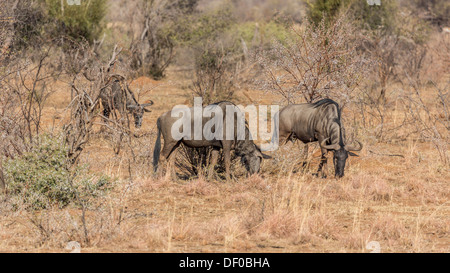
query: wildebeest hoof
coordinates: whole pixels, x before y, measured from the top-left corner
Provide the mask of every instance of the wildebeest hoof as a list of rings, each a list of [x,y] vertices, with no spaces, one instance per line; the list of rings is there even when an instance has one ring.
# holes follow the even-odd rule
[[[327,176],[325,174],[313,173],[312,175],[315,177],[319,177],[325,179],[323,178],[327,178]]]

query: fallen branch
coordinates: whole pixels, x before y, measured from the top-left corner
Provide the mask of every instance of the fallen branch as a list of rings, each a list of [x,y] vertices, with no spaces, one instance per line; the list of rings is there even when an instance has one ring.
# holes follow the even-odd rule
[[[377,155],[384,156],[399,157],[404,158],[404,156],[399,154],[387,154],[377,153],[370,150],[367,150],[371,153]]]

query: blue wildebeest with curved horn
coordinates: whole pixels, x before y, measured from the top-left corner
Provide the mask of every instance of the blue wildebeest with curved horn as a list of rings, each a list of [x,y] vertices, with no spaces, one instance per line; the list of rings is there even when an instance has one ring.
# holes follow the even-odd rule
[[[123,115],[126,110],[133,115],[134,119],[134,123],[136,128],[140,128],[142,124],[143,116],[144,112],[151,112],[151,110],[145,108],[152,105],[153,105],[153,101],[146,103],[140,104],[135,97],[133,93],[129,88],[126,82],[124,77],[120,75],[113,75],[110,79],[111,82],[101,90],[99,97],[104,110],[103,109],[103,114],[106,119],[108,119],[111,113],[111,110],[116,109]]]
[[[344,176],[344,169],[348,155],[357,156],[350,151],[360,151],[363,146],[359,141],[351,144],[345,144],[343,136],[343,128],[341,122],[341,115],[339,105],[334,101],[330,99],[323,99],[314,103],[295,104],[287,105],[274,116],[278,119],[278,128],[275,128],[271,142],[271,146],[280,144],[284,144],[289,140],[295,141],[297,139],[306,144],[310,142],[318,141],[321,149],[322,155],[317,174],[326,177],[326,167],[327,161],[326,154],[331,150],[334,154],[333,159],[335,170],[335,176],[339,178]],[[306,157],[307,153],[307,145],[304,156]]]

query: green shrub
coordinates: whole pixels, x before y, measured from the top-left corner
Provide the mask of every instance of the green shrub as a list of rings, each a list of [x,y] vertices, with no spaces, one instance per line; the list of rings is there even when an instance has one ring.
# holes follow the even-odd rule
[[[212,40],[221,35],[224,31],[228,29],[234,24],[234,20],[231,7],[228,5],[222,5],[212,10],[201,13],[197,13],[191,14],[178,18],[176,22],[177,27],[174,39],[178,45],[182,45],[189,46],[201,44],[208,40]]]
[[[306,2],[308,7],[307,14],[310,20],[316,25],[317,25],[321,22],[323,17],[325,16],[327,21],[332,18],[337,14],[339,10],[346,1],[348,2],[348,0],[307,0]]]
[[[56,31],[65,33],[67,35],[77,40],[84,38],[91,42],[101,34],[102,30],[101,22],[106,13],[106,6],[107,0],[99,0],[81,1],[81,5],[68,5],[67,1],[55,0],[45,0],[49,19],[56,21],[57,25]]]
[[[347,1],[350,5],[350,12],[357,22],[359,22],[362,29],[377,30],[381,29],[382,30],[393,31],[396,27],[396,23],[395,21],[398,8],[396,0],[383,0],[380,5],[370,5],[365,1],[359,1],[353,0],[351,1]]]
[[[381,5],[369,5],[367,1],[363,0],[308,0],[306,1],[308,8],[307,13],[310,20],[316,25],[320,23],[323,17],[328,24],[331,20],[336,17],[339,12],[348,12],[350,16],[354,17],[355,20],[360,23],[360,27],[364,29],[380,29],[393,28],[395,24],[395,17],[398,9],[396,0],[385,0],[381,1]]]
[[[62,137],[43,136],[40,140],[40,144],[35,146],[31,151],[24,154],[19,157],[5,161],[3,165],[4,169],[7,187],[9,193],[12,197],[13,203],[16,207],[24,206],[25,208],[38,209],[44,209],[54,205],[62,208],[72,202],[78,204],[98,195],[108,187],[106,187],[108,180],[104,177],[98,179],[86,173],[86,168],[78,167],[71,169],[68,163],[67,148]]]

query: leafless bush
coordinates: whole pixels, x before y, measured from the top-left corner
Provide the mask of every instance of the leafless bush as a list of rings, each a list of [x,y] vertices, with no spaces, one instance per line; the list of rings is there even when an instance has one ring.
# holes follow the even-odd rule
[[[163,77],[166,69],[176,55],[174,50],[176,43],[177,30],[180,26],[176,24],[176,20],[185,14],[192,12],[195,7],[198,0],[150,0],[148,1],[141,1],[137,6],[136,13],[132,16],[139,18],[141,27],[139,31],[139,36],[131,42],[130,49],[132,56],[132,60],[131,67],[137,71],[142,75],[151,75],[153,78],[158,79]]]
[[[412,79],[416,84],[421,85],[426,81],[424,72],[432,66],[429,56],[429,48],[425,43],[427,35],[426,25],[419,20],[412,18],[405,13],[401,13],[397,15],[395,29],[388,28],[371,30],[367,31],[361,44],[363,50],[373,58],[377,65],[372,67],[368,78],[360,84],[360,88],[361,92],[357,102],[362,119],[363,126],[366,128],[372,128],[377,139],[382,140],[404,139],[407,136],[398,134],[399,130],[404,127],[408,127],[412,121],[407,118],[406,112],[401,118],[397,116],[393,118],[401,100],[402,93],[399,88],[387,88],[391,86],[405,84],[409,86],[409,83]]]
[[[450,35],[444,32],[440,32],[430,36],[430,42],[427,43],[428,53],[426,59],[427,64],[426,68],[422,72],[425,77],[425,80],[431,80],[435,82],[439,82],[447,76],[448,70],[450,66]]]
[[[10,61],[16,55],[20,55],[24,49],[29,47],[32,48],[42,45],[39,41],[41,40],[40,33],[44,15],[39,1],[4,0],[0,2],[0,63]]]
[[[395,76],[394,69],[396,63],[396,59],[398,52],[399,36],[392,36],[376,35],[370,40],[365,40],[363,44],[364,48],[378,61],[378,65],[375,70],[377,74],[381,90],[377,99],[377,103],[385,103],[386,99],[386,91],[387,85],[391,79]],[[369,94],[372,96],[374,94]]]
[[[0,86],[2,90],[2,95],[0,99],[0,129],[2,133],[0,140],[0,148],[5,156],[11,158],[30,150],[39,140],[39,136],[42,126],[41,121],[43,109],[48,98],[53,92],[50,83],[54,82],[62,73],[57,68],[56,60],[50,56],[55,53],[55,49],[51,46],[35,52],[31,52],[26,59],[17,59],[9,63],[5,68],[5,72],[0,75]]]
[[[121,51],[117,46],[115,46],[110,60],[104,64],[93,56],[95,51],[85,44],[74,50],[71,55],[73,62],[77,62],[79,66],[73,68],[74,74],[71,84],[72,101],[69,106],[70,112],[70,122],[65,125],[64,128],[69,149],[69,156],[74,163],[83,150],[90,138],[94,126],[99,115],[98,107],[101,92],[111,86],[113,79],[117,78],[124,80],[124,76],[113,74],[113,68]],[[120,109],[112,109],[112,119],[109,119],[110,123],[104,125],[111,129],[113,137],[114,149],[117,154],[120,150],[120,144],[124,135],[128,135],[129,129],[129,122],[128,115],[123,112],[118,113]]]
[[[289,104],[302,101],[311,102],[321,98],[332,98],[338,101],[342,105],[351,101],[354,96],[353,92],[358,83],[367,71],[368,60],[357,50],[359,37],[355,37],[356,30],[343,14],[328,26],[324,19],[317,27],[311,23],[305,23],[304,29],[300,29],[294,26],[291,28],[295,38],[285,43],[275,42],[271,50],[259,56],[258,61],[263,67],[267,78],[260,83],[264,90],[280,95]]]
[[[450,159],[448,153],[448,144],[450,140],[450,113],[449,102],[448,83],[447,81],[443,87],[439,87],[437,84],[433,83],[434,94],[432,103],[434,107],[433,108],[426,102],[423,88],[419,85],[411,78],[409,78],[410,83],[409,87],[411,90],[403,96],[404,106],[407,114],[407,118],[412,126],[412,128],[421,140],[431,142],[439,153],[439,156],[442,162],[446,165],[450,163]]]
[[[372,95],[380,104],[386,103],[389,98],[386,95],[388,85],[394,81],[402,82],[406,77],[406,72],[410,78],[411,76],[417,80],[421,80],[424,68],[430,64],[426,62],[426,57],[428,49],[425,45],[428,33],[427,24],[411,15],[411,12],[405,10],[397,15],[395,19],[395,25],[390,28],[385,28],[370,30],[362,30],[365,34],[364,39],[361,44],[363,50],[367,53],[376,61],[378,65],[373,67],[373,76]],[[375,91],[374,86],[380,89]]]

